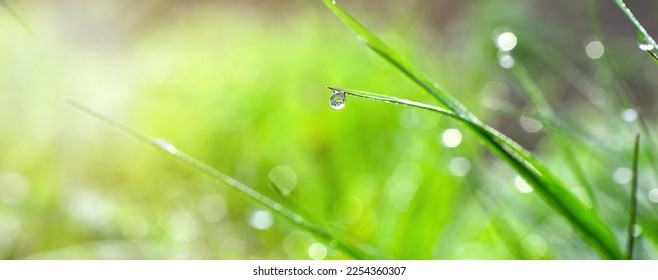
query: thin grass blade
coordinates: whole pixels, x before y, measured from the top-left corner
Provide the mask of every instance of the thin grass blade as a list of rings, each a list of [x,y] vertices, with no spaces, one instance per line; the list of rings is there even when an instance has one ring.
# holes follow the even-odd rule
[[[626,5],[623,0],[613,0],[628,19],[629,19],[634,26],[637,32],[638,42],[640,49],[648,52],[656,63],[658,63],[658,55],[654,52],[658,51],[658,46],[656,42],[636,18],[630,9]]]
[[[314,224],[308,216],[304,217],[292,211],[288,208],[266,196],[254,189],[219,171],[189,155],[179,150],[171,144],[163,140],[152,137],[140,131],[120,123],[72,99],[66,99],[67,102],[78,109],[107,124],[122,133],[141,142],[149,145],[157,149],[170,155],[183,165],[190,167],[208,176],[214,180],[230,187],[246,196],[262,206],[270,210],[271,212],[303,230],[330,244],[335,244],[337,248],[357,259],[373,259],[378,258],[373,255],[348,242],[344,239],[329,231],[324,227]]]
[[[372,50],[393,65],[401,72],[434,97],[453,114],[447,114],[443,111],[436,111],[445,115],[454,116],[474,134],[480,141],[524,178],[556,212],[563,216],[572,226],[582,239],[604,259],[623,259],[624,255],[615,237],[609,227],[607,227],[593,211],[587,207],[574,195],[550,172],[527,151],[511,139],[480,121],[452,96],[435,83],[427,76],[414,68],[410,63],[399,55],[380,39],[330,0],[322,0],[328,8],[359,36],[362,41]],[[395,103],[400,101],[390,97],[382,101]],[[415,106],[414,102],[408,102],[407,106]],[[431,109],[426,106],[420,106],[424,109]]]
[[[353,96],[400,105],[408,106],[431,111],[453,118],[471,130],[484,145],[516,171],[532,186],[551,207],[568,221],[583,240],[593,248],[602,258],[611,259],[623,259],[624,255],[621,251],[614,236],[610,230],[596,215],[592,210],[587,207],[561,184],[558,179],[518,144],[493,128],[486,125],[463,114],[456,114],[446,109],[414,101],[357,90],[345,89],[334,87],[327,87],[333,90],[339,90]]]
[[[1,6],[6,9],[9,14],[31,35],[34,36],[34,32],[32,30],[27,24],[6,1],[7,0],[0,0],[0,6]]]
[[[640,134],[636,134],[634,144],[632,171],[630,202],[629,221],[627,243],[627,251],[626,255],[629,260],[633,259],[633,255],[635,236],[635,228],[637,213],[637,184],[638,172],[639,146]]]

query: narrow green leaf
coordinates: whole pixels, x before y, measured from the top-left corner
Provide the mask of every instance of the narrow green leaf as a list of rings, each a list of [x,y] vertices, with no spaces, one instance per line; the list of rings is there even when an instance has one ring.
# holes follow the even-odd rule
[[[408,106],[431,111],[450,117],[458,121],[471,130],[483,144],[515,170],[540,194],[542,198],[571,224],[580,237],[604,258],[613,259],[622,259],[623,255],[610,229],[587,207],[561,184],[558,179],[518,144],[501,133],[490,127],[463,114],[456,114],[446,109],[439,107],[399,98],[381,95],[358,90],[344,89],[336,87],[327,87],[332,90],[339,90],[353,96],[400,105]]]
[[[629,260],[633,259],[633,255],[635,235],[635,229],[637,209],[637,184],[638,172],[639,146],[640,134],[638,133],[635,137],[634,146],[632,168],[632,174],[631,189],[630,200],[629,221],[627,241],[627,251],[626,255]]]
[[[483,123],[472,114],[459,102],[425,75],[415,69],[408,61],[404,59],[385,43],[330,0],[322,0],[328,8],[356,33],[363,42],[372,50],[393,65],[401,72],[434,97],[447,108],[450,114],[443,110],[433,110],[439,113],[453,117],[458,120],[470,130],[484,145],[516,171],[527,181],[554,210],[565,218],[584,241],[596,251],[602,258],[611,259],[623,259],[624,256],[615,237],[610,230],[591,209],[587,207],[574,195],[545,167],[540,163],[527,151],[511,139],[487,125]],[[388,97],[381,101],[396,103],[431,110],[433,106],[416,106],[417,102],[403,102],[399,99]],[[375,95],[371,99],[378,99]],[[366,95],[363,91],[359,94]]]
[[[34,34],[30,27],[29,27],[25,22],[5,0],[0,0],[0,6],[4,7],[11,16],[31,35],[34,36]]]
[[[658,51],[658,46],[655,41],[651,36],[641,24],[635,17],[631,11],[622,0],[614,0],[614,1],[624,14],[631,22],[634,26],[636,28],[637,34],[638,45],[641,50],[646,51],[650,54],[655,62],[658,63],[658,58],[655,52]]]
[[[152,137],[142,132],[120,123],[78,102],[71,99],[65,99],[68,103],[97,119],[109,125],[120,132],[143,143],[147,144],[174,157],[181,164],[192,168],[208,176],[218,182],[226,185],[241,193],[254,201],[268,209],[273,213],[303,230],[310,233],[320,239],[341,250],[357,259],[375,259],[376,257],[332,233],[320,226],[311,222],[308,216],[304,217],[292,211],[288,208],[231,177],[219,171],[191,156],[179,150],[171,144],[163,140]]]

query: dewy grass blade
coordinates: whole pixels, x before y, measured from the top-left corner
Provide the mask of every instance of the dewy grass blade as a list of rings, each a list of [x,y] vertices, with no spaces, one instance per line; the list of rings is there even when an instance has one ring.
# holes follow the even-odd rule
[[[305,231],[310,233],[322,240],[327,242],[331,245],[335,244],[337,248],[357,259],[375,259],[376,257],[339,237],[322,227],[309,221],[308,217],[303,217],[279,203],[260,193],[256,190],[219,171],[189,155],[179,150],[171,144],[165,141],[154,138],[142,132],[122,124],[72,99],[65,99],[68,103],[99,120],[104,122],[119,131],[139,141],[150,145],[173,156],[177,160],[184,165],[192,168],[210,177],[216,181],[224,184],[238,191],[271,211],[271,212]]]
[[[432,111],[453,118],[474,131],[482,142],[514,169],[541,194],[545,201],[568,220],[584,241],[591,245],[603,258],[614,259],[624,259],[623,254],[617,244],[616,240],[610,231],[590,209],[585,206],[572,194],[566,191],[564,187],[553,182],[560,182],[531,156],[513,141],[494,129],[484,124],[476,123],[464,116],[458,115],[439,107],[399,98],[366,92],[358,90],[344,89],[336,87],[327,87],[333,90],[340,90],[349,95],[379,101],[417,108]],[[602,237],[609,237],[607,240]],[[573,212],[576,210],[581,212]]]
[[[637,33],[638,41],[638,45],[640,49],[649,53],[652,57],[655,62],[658,63],[658,58],[655,52],[658,51],[658,46],[653,38],[649,35],[647,31],[635,17],[631,11],[622,0],[614,0],[614,1],[628,19],[629,19],[636,29]]]
[[[16,12],[6,1],[7,0],[0,0],[0,6],[4,7],[11,16],[27,31],[30,35],[35,36],[34,32],[32,30],[25,22]]]
[[[426,105],[417,106],[417,102],[410,101],[406,102],[393,97],[383,97],[375,95],[367,95],[372,99],[411,106],[433,111],[450,116],[458,120],[464,125],[488,148],[517,172],[540,194],[543,199],[570,223],[579,236],[603,258],[610,259],[623,259],[624,255],[615,237],[610,230],[591,209],[587,207],[574,195],[553,175],[527,151],[515,142],[496,130],[483,123],[472,114],[457,100],[419,71],[376,36],[330,0],[322,0],[329,9],[357,34],[362,41],[372,50],[394,66],[401,72],[439,101],[446,109],[436,110],[436,106]]]
[[[634,144],[633,158],[632,167],[632,178],[631,185],[630,202],[629,221],[627,241],[627,251],[626,255],[629,260],[633,259],[633,255],[635,236],[635,230],[637,207],[637,188],[638,168],[639,150],[639,146],[640,134],[636,134]]]

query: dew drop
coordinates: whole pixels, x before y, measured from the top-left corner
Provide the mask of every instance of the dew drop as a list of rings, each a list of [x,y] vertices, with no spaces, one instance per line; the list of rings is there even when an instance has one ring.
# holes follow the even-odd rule
[[[649,200],[653,203],[658,203],[658,188],[654,188],[650,190],[648,196],[649,196]]]
[[[643,51],[651,51],[654,49],[654,45],[650,40],[646,39],[647,40],[643,40],[638,43],[638,47]]]
[[[269,178],[274,185],[284,196],[288,196],[293,190],[297,184],[297,175],[295,171],[291,167],[287,166],[277,166],[270,171],[268,175]]]
[[[155,139],[157,145],[161,148],[172,154],[176,154],[177,153],[177,149],[174,145],[163,139]]]
[[[346,100],[346,96],[345,92],[337,90],[333,90],[331,97],[330,95],[329,103],[332,108],[336,110],[340,110],[345,107]]]
[[[463,177],[467,175],[470,171],[471,167],[471,164],[469,160],[465,158],[461,157],[455,157],[450,161],[449,168],[450,173],[458,177]]]
[[[533,259],[539,259],[545,256],[548,250],[548,245],[546,241],[542,236],[535,234],[528,234],[521,242],[521,248],[525,254],[529,257]]]
[[[267,211],[254,211],[250,216],[248,220],[248,223],[253,227],[258,230],[266,230],[270,228],[272,226],[273,222],[273,218],[271,213]]]
[[[632,228],[632,233],[633,237],[637,237],[640,236],[643,230],[641,225],[637,224],[634,224]]]
[[[542,123],[532,118],[521,116],[520,119],[520,124],[523,129],[524,130],[529,133],[536,133],[540,131],[543,127]]]
[[[524,193],[529,193],[533,191],[533,189],[521,176],[517,175],[514,180],[515,186],[519,192]]]
[[[511,56],[509,52],[499,52],[498,58],[500,66],[505,69],[509,69],[513,67],[515,62],[513,57]]]
[[[511,32],[504,32],[500,34],[499,34],[496,39],[496,45],[500,51],[507,52],[511,51],[517,44],[517,38],[515,34]]]
[[[314,260],[320,260],[324,259],[327,255],[327,250],[326,246],[321,243],[315,243],[311,244],[308,249],[308,255]]]
[[[630,182],[632,178],[632,172],[630,168],[624,167],[618,167],[613,173],[613,180],[617,183],[621,185],[622,185],[626,184]]]
[[[332,4],[336,5],[336,0],[332,0]]]
[[[632,122],[636,121],[638,117],[638,113],[637,110],[630,108],[623,111],[622,110],[621,117],[622,119],[627,122]]]
[[[446,130],[445,130],[441,136],[441,139],[444,145],[445,146],[449,148],[454,148],[460,145],[462,141],[462,135],[460,131],[457,129],[451,128]]]
[[[587,56],[591,59],[598,59],[602,57],[605,51],[604,45],[599,41],[597,40],[591,40],[585,47],[585,51]]]
[[[226,201],[223,197],[218,194],[210,194],[203,197],[199,202],[198,209],[201,215],[209,222],[217,222],[223,219],[227,213],[228,209]]]

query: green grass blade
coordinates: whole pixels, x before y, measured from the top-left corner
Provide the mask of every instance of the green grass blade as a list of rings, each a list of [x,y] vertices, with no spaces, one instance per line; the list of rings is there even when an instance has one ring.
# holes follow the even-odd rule
[[[441,103],[452,111],[458,114],[466,114],[466,108],[438,85],[432,82],[429,77],[415,69],[410,62],[405,59],[375,35],[330,0],[322,0],[333,13],[337,16],[356,33],[358,34],[360,40],[365,44],[373,51],[395,66],[400,71],[429,93]]]
[[[322,0],[328,8],[356,33],[363,42],[372,50],[393,65],[401,72],[434,97],[447,108],[451,114],[447,114],[446,110],[434,110],[439,113],[450,116],[458,120],[470,130],[480,141],[524,178],[530,185],[534,187],[544,200],[569,222],[582,239],[598,253],[602,258],[611,259],[623,259],[624,256],[615,237],[609,229],[592,210],[588,208],[576,197],[553,175],[527,151],[515,142],[496,130],[481,122],[453,97],[435,83],[427,76],[414,68],[410,63],[399,55],[389,46],[344,11],[329,0]],[[388,97],[381,101],[414,106],[418,104],[415,102],[403,102],[396,98]],[[432,105],[418,107],[431,110]],[[376,95],[371,98],[377,99]]]
[[[454,119],[458,121],[471,130],[484,145],[516,171],[539,193],[544,200],[569,222],[582,239],[594,249],[602,258],[611,259],[623,259],[624,257],[611,230],[600,220],[592,210],[588,208],[576,197],[563,186],[557,178],[553,175],[528,152],[515,142],[493,128],[463,114],[456,114],[446,109],[413,101],[356,90],[328,87],[329,89],[342,91],[349,95],[379,101],[418,108],[435,112]]]
[[[11,16],[31,35],[34,36],[34,32],[32,30],[25,22],[15,11],[5,0],[0,0],[0,6],[4,7]]]
[[[312,234],[322,240],[332,244],[336,244],[337,248],[357,259],[375,259],[376,257],[371,254],[348,242],[320,226],[309,221],[309,217],[304,217],[292,211],[288,208],[231,177],[217,170],[189,155],[179,150],[171,144],[165,141],[150,136],[142,132],[122,124],[72,99],[65,99],[68,103],[119,131],[141,142],[149,145],[172,156],[177,160],[184,165],[192,168],[208,176],[218,182],[226,185],[245,195],[254,201],[268,209],[273,213],[303,230]]]
[[[516,79],[530,99],[531,101],[538,110],[541,118],[547,121],[555,118],[555,114],[544,95],[530,75],[524,65],[518,62],[510,69]]]
[[[632,176],[631,187],[630,202],[629,221],[628,232],[627,247],[627,251],[626,255],[629,260],[633,259],[633,255],[635,235],[634,230],[636,222],[637,204],[637,184],[638,170],[639,146],[640,134],[636,134],[634,143],[634,147],[632,167]]]
[[[637,32],[638,42],[641,49],[648,52],[652,57],[655,62],[658,63],[658,58],[655,51],[658,51],[658,46],[653,38],[649,35],[647,31],[635,17],[631,11],[622,0],[614,0],[614,1],[624,14],[631,22],[634,26]]]

